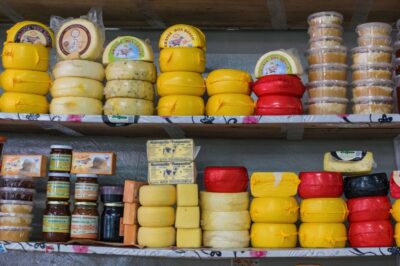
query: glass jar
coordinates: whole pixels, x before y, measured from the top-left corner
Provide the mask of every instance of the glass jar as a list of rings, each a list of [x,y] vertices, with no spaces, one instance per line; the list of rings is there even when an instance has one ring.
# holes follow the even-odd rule
[[[49,180],[48,178],[47,187],[47,198],[50,200],[67,200],[68,202],[70,195],[70,174],[66,173],[61,173],[53,172],[48,174]]]
[[[98,235],[98,231],[99,219],[97,208],[97,204],[93,202],[75,202],[75,208],[72,214],[71,223],[71,235],[70,235],[72,239],[84,239],[97,240]]]
[[[76,175],[77,179],[75,185],[75,201],[94,202],[96,202],[98,197],[98,192],[99,188],[98,181],[98,176],[95,174],[78,174]]]
[[[122,186],[102,186],[100,189],[100,197],[102,202],[106,203],[110,203],[115,202],[113,203],[118,203],[123,201],[123,197],[124,187]]]
[[[70,237],[70,226],[71,214],[69,208],[69,203],[64,201],[47,201],[47,207],[44,214],[43,219],[43,237],[45,241],[52,242],[67,242]]]
[[[123,206],[124,206],[122,202],[114,202],[112,203],[105,203],[103,212],[101,217],[101,221],[100,240],[108,242],[123,242],[123,236],[120,236],[120,220],[123,215]]]
[[[72,155],[72,148],[71,146],[63,145],[52,145],[51,147],[50,160],[49,171],[62,172],[67,172],[69,173],[71,169]]]

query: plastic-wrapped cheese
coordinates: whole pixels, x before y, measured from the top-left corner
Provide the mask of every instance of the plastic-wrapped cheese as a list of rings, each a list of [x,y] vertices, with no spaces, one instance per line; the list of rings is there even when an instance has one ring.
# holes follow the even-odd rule
[[[300,217],[302,222],[321,223],[338,223],[343,222],[346,220],[348,213],[346,202],[341,198],[312,198],[302,200],[300,207]]]
[[[227,116],[231,115],[233,116],[237,115],[242,116],[251,115],[254,113],[254,109],[255,105],[254,102],[250,96],[243,94],[218,94],[212,96],[208,99],[206,107],[206,111],[207,115],[223,115]]]
[[[142,206],[150,206],[148,207],[157,206],[173,206],[176,202],[176,190],[175,186],[169,185],[145,185],[140,188],[139,193],[139,201]]]
[[[158,115],[163,116],[189,116],[204,115],[204,102],[203,98],[197,96],[181,95],[171,95],[165,96],[160,98],[158,102],[157,111]]]
[[[247,168],[240,166],[234,167],[207,167],[204,169],[204,173],[203,177],[205,190],[209,192],[216,192],[229,193],[246,192],[248,188],[248,177]]]
[[[394,220],[397,222],[400,222],[400,200],[397,200],[393,203],[392,208],[390,211]]]
[[[244,71],[232,69],[220,69],[211,72],[208,76],[206,80],[207,90],[208,95],[210,96],[218,94],[243,94],[250,95],[251,90],[250,89],[250,85],[252,81],[251,75]]]
[[[108,44],[105,49],[103,55],[103,64],[108,64],[117,61],[131,61],[133,60],[153,62],[154,58],[152,49],[150,45],[144,41],[138,38],[131,36],[120,36],[115,39]]]
[[[147,81],[153,83],[155,83],[157,75],[156,69],[153,63],[146,62],[140,61],[116,61],[118,62],[110,63],[106,68],[106,78],[109,82],[109,80],[138,80]]]
[[[53,84],[51,88],[51,94],[53,98],[66,97],[85,97],[97,99],[102,101],[103,95],[103,84],[96,80],[84,78],[72,77],[65,77],[54,80]]]
[[[254,172],[251,177],[250,184],[251,192],[254,197],[290,197],[296,195],[298,186],[300,182],[299,178],[295,173],[289,172]]]
[[[250,238],[251,236],[251,246],[255,248],[295,248],[297,243],[297,232],[296,225],[292,224],[287,224],[265,223],[253,223],[251,229]]]
[[[373,155],[371,152],[357,151],[333,151],[325,153],[324,158],[324,170],[326,171],[339,172],[347,174],[355,174],[353,175],[362,174],[366,174],[371,173],[374,162]]]
[[[346,226],[342,223],[301,223],[299,230],[299,238],[300,246],[304,248],[344,248],[346,245],[347,235]]]
[[[102,82],[104,78],[104,68],[102,64],[95,62],[84,60],[64,60],[66,61],[61,61],[56,64],[53,70],[53,75],[56,79],[64,77],[78,77],[92,79],[97,80]]]
[[[10,92],[6,92],[1,96],[0,101],[0,106],[1,112],[14,113],[24,113],[43,114],[47,114],[49,110],[49,105],[45,96],[30,94]]]
[[[232,193],[217,193],[201,191],[200,194],[200,206],[202,211],[228,212],[248,210],[249,204],[249,196],[248,192]]]
[[[255,69],[255,77],[259,78],[266,75],[277,74],[295,74],[300,75],[303,73],[303,69],[301,65],[299,57],[292,52],[288,50],[278,50],[276,51],[272,51],[267,53],[260,57],[260,58],[257,62]]]
[[[160,51],[159,61],[160,67],[161,72],[171,72],[182,71],[202,73],[205,71],[205,62],[206,64],[205,56],[205,52],[199,48],[177,47],[172,48],[166,48]]]
[[[394,231],[394,237],[396,244],[397,248],[398,247],[400,246],[400,223],[396,223]]]
[[[7,31],[7,36],[6,43],[27,43],[38,44],[42,45],[46,47],[52,47],[54,42],[54,36],[52,30],[45,25],[41,23],[33,21],[23,21],[15,24]]]
[[[183,95],[202,96],[205,91],[205,84],[201,74],[193,72],[167,72],[160,74],[157,80],[157,91],[159,96],[178,95]]]
[[[39,71],[21,70],[8,69],[3,72],[0,77],[1,83],[2,88],[6,91],[11,92],[16,92],[32,94],[43,95],[47,94],[51,85],[51,80],[50,75],[46,72]]]
[[[203,33],[199,29],[189,25],[181,24],[177,24],[167,28],[162,34],[160,38],[159,44],[159,48],[178,47],[186,47],[205,48],[206,46],[205,39]]]
[[[69,115],[102,115],[102,102],[96,99],[83,97],[61,97],[59,98],[53,98],[50,105],[50,114]]]
[[[154,106],[152,101],[144,100],[140,99],[126,98],[112,98],[107,100],[104,106],[104,114],[107,115],[153,115],[154,111]]]
[[[152,83],[146,81],[134,80],[111,80],[106,83],[104,90],[104,94],[106,99],[122,97],[123,98],[130,98],[141,99],[150,101],[154,101],[154,88]]]
[[[175,245],[175,235],[176,235],[174,227],[140,227],[138,231],[138,238],[137,240],[139,245],[151,248],[158,248],[169,247]]]
[[[235,231],[246,230],[250,229],[251,222],[249,212],[247,211],[218,212],[212,211],[207,211],[203,210],[201,214],[201,226],[203,230],[216,231]]]
[[[250,237],[248,230],[244,230],[240,231],[203,231],[203,242],[204,246],[208,247],[217,248],[245,248],[249,246]]]
[[[264,197],[262,198],[253,198],[250,207],[250,212],[251,218],[253,222],[264,223],[295,223],[298,218],[298,211],[299,207],[297,202],[294,197]]]
[[[4,69],[19,69],[24,70],[43,71],[47,71],[49,66],[49,49],[40,44],[22,43],[6,43],[3,48],[2,57],[2,61]]]
[[[141,206],[138,210],[137,216],[139,225],[145,227],[164,227],[173,226],[175,221],[175,211],[173,207],[149,207]]]

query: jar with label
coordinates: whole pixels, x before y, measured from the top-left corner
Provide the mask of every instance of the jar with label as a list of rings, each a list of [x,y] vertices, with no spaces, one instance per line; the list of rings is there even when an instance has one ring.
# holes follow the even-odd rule
[[[124,206],[122,202],[114,202],[112,203],[105,203],[103,212],[101,217],[101,221],[100,240],[108,242],[123,242],[123,236],[120,235],[120,221],[123,215],[123,206]]]
[[[67,172],[69,173],[71,169],[72,155],[72,148],[71,146],[61,145],[52,145],[51,147],[50,160],[49,171],[60,172]]]
[[[70,237],[70,222],[71,216],[69,208],[69,203],[64,201],[47,201],[47,207],[44,214],[43,219],[43,237],[45,241],[52,242],[67,242]]]
[[[99,218],[97,208],[97,204],[93,202],[75,202],[75,208],[72,214],[71,223],[71,239],[86,239],[97,240],[98,234],[98,230]]]
[[[59,173],[53,172],[48,174],[49,180],[48,178],[47,187],[47,198],[50,200],[69,200],[70,194],[70,174],[66,173]]]
[[[76,175],[77,179],[75,185],[75,201],[94,202],[96,202],[98,198],[98,189],[99,191],[98,176],[95,174],[78,174]]]

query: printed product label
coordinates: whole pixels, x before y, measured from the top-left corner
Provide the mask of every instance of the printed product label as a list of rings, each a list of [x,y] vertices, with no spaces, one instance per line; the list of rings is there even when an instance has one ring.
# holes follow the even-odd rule
[[[75,199],[82,200],[97,200],[98,194],[98,184],[90,183],[76,183],[75,186]]]
[[[71,224],[71,238],[82,238],[97,239],[98,229],[98,217],[96,216],[82,215],[72,215]]]
[[[263,66],[262,69],[262,75],[279,74],[289,74],[293,72],[293,70],[288,59],[281,55],[276,54],[273,54],[266,56],[263,60],[261,64]]]
[[[70,231],[70,216],[60,216],[48,215],[44,215],[43,218],[43,232],[65,233],[69,233]]]
[[[193,141],[189,140],[168,140],[164,141],[157,142],[159,141],[150,142],[147,146],[147,150],[148,158],[151,161],[165,161],[178,160],[182,161],[185,160],[187,161],[194,160],[194,152]]]
[[[331,156],[332,156],[334,160],[340,161],[351,162],[360,161],[366,156],[366,152],[362,151],[333,151],[335,152],[331,152]]]
[[[50,155],[50,162],[49,171],[61,171],[68,172],[72,169],[71,168],[72,155],[68,154],[54,154]]]
[[[135,39],[128,37],[123,37],[114,43],[111,48],[108,57],[109,57],[109,61],[110,63],[115,61],[128,60],[141,60],[144,56],[144,48],[141,42],[136,39]]]
[[[24,43],[41,44],[47,47],[51,47],[52,45],[52,41],[50,33],[44,28],[39,25],[27,25],[18,30],[14,38],[14,42],[17,43]]]
[[[196,39],[192,32],[185,28],[175,28],[174,31],[168,32],[163,42],[163,46],[166,47],[195,47],[194,43]]]
[[[113,160],[113,156],[109,153],[74,153],[73,157],[72,166],[72,172],[77,173],[84,173],[105,174],[110,174],[112,169]]]
[[[195,177],[195,172],[196,174],[194,163],[190,162],[166,162],[164,163],[149,163],[148,168],[148,180],[150,184],[171,184],[190,183],[194,183]]]
[[[82,55],[87,51],[91,43],[91,35],[88,29],[82,25],[78,24],[74,24],[69,26],[62,31],[60,35],[59,42],[59,47],[61,51],[64,55],[68,55],[72,53],[77,52]]]
[[[65,181],[48,181],[47,186],[47,197],[50,198],[62,198],[69,199],[70,191],[70,183]]]
[[[400,186],[400,171],[393,171],[393,175],[392,173],[393,179],[394,181],[397,186]]]
[[[9,156],[5,155],[7,156],[3,156],[2,167],[2,175],[17,175],[34,176],[38,177],[41,176],[40,170],[41,170],[42,158],[41,156],[27,155],[26,156],[22,155]]]

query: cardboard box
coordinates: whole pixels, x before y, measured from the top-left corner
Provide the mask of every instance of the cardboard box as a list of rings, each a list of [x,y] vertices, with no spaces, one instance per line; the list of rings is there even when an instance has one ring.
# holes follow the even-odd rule
[[[72,161],[71,173],[76,174],[91,174],[108,175],[112,175],[115,173],[116,163],[116,154],[112,152],[73,152]]]
[[[123,222],[124,225],[129,224],[129,225],[138,224],[137,218],[137,214],[139,206],[139,203],[124,203]]]
[[[124,234],[124,240],[123,244],[126,245],[136,245],[137,243],[137,237],[138,225],[124,225],[124,230],[123,228]]]
[[[2,166],[1,173],[3,176],[12,175],[20,175],[32,177],[46,177],[47,173],[47,157],[43,155],[2,155]]]
[[[188,184],[195,183],[197,177],[197,173],[196,168],[194,162],[188,161],[190,162],[152,162],[148,163],[148,184]]]
[[[192,161],[196,158],[196,150],[194,144],[193,139],[167,139],[165,140],[151,140],[147,141],[147,156],[148,162],[161,162]]]
[[[140,187],[147,184],[146,182],[135,181],[131,180],[125,180],[124,187],[123,202],[126,203],[139,203],[139,191]]]

